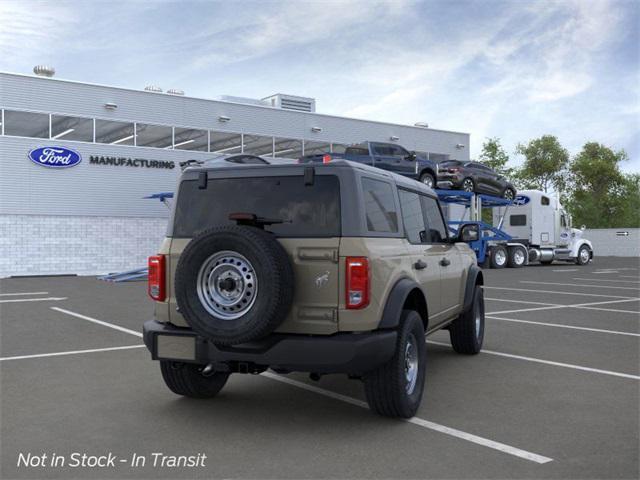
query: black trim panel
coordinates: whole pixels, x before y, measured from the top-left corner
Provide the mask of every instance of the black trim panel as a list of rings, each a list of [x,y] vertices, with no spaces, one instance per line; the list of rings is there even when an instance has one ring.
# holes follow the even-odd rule
[[[476,281],[479,275],[479,284],[482,285],[484,284],[483,279],[483,275],[481,269],[476,265],[472,265],[469,270],[466,282],[465,290],[464,305],[463,311],[466,312],[472,307],[473,297]]]
[[[190,330],[152,320],[145,322],[143,329],[144,343],[150,351],[154,360],[158,360],[156,336],[162,335],[196,336],[196,363],[201,364],[238,362],[277,369],[293,371],[325,373],[345,373],[357,375],[373,370],[387,362],[395,353],[397,332],[393,331],[377,331],[369,333],[341,333],[329,336],[281,334],[272,334],[258,341],[226,347],[217,346]],[[180,359],[162,358],[164,360],[185,361]]]

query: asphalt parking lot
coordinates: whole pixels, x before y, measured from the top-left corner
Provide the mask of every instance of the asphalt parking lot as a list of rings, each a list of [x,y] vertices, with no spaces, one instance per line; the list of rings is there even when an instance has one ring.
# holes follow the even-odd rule
[[[178,398],[163,384],[157,362],[152,362],[139,337],[143,321],[150,318],[152,308],[144,283],[113,284],[86,277],[17,278],[0,280],[1,478],[532,478],[639,478],[640,263],[638,258],[598,258],[586,267],[565,264],[485,271],[487,317],[484,352],[474,357],[458,356],[451,349],[446,331],[428,338],[428,370],[425,397],[418,415],[409,422],[377,417],[364,408],[361,383],[330,375],[315,383],[303,375],[233,375],[218,398],[203,401]],[[152,466],[153,453],[172,455],[207,455],[205,466],[182,467]],[[114,467],[70,467],[69,457],[73,453],[117,456]],[[48,454],[43,466],[18,466],[19,456],[36,455]],[[66,466],[50,466],[55,455],[66,458]],[[134,454],[147,460],[144,466],[131,465]]]

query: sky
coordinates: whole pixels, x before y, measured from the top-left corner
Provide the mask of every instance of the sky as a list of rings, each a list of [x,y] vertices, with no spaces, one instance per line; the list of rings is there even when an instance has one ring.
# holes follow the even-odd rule
[[[423,121],[433,128],[471,133],[471,157],[477,157],[486,138],[499,137],[516,165],[523,159],[515,154],[516,145],[545,134],[554,134],[571,154],[577,154],[586,141],[597,141],[616,150],[625,149],[630,159],[621,166],[627,172],[640,172],[640,0],[493,1],[407,1],[403,0],[247,1],[58,1],[0,0],[0,71],[30,74],[35,64],[53,65],[59,78],[139,89],[150,84],[184,90],[188,96],[211,98],[227,95],[261,98],[277,92],[316,98],[318,112],[408,125]]]

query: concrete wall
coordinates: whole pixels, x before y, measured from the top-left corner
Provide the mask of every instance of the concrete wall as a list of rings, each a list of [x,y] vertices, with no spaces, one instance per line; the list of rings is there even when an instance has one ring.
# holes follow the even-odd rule
[[[155,254],[166,232],[167,218],[107,217],[32,215],[0,215],[0,278],[15,275],[36,275],[69,274],[92,275],[123,271],[146,266],[148,256]]]
[[[634,228],[619,228],[617,229],[587,229],[583,237],[591,241],[593,245],[595,257],[604,256],[635,257],[640,257],[640,229]],[[629,235],[623,235],[626,231]]]

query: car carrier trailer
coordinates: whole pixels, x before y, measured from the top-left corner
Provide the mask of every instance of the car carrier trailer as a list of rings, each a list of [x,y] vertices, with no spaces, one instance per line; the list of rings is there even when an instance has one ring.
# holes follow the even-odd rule
[[[503,218],[491,225],[482,220],[483,207],[493,209],[502,208],[506,212],[513,202],[503,198],[489,195],[470,192],[451,190],[435,190],[442,204],[446,206],[449,228],[453,234],[457,235],[458,227],[463,224],[476,224],[478,229],[478,239],[467,243],[475,252],[478,264],[484,268],[502,268],[507,267],[520,268],[528,263],[528,253],[526,245],[513,240],[512,236],[502,229]]]
[[[563,208],[558,200],[541,191],[531,190],[520,192],[513,201],[498,197],[470,192],[447,190],[435,190],[442,204],[446,205],[449,228],[455,235],[459,225],[472,223],[478,226],[478,239],[468,242],[476,254],[478,264],[485,268],[518,268],[536,262],[543,264],[551,264],[554,260],[572,262],[582,265],[589,263],[593,258],[593,248],[591,242],[583,238],[584,227],[577,229],[571,227],[571,217]],[[482,220],[482,211],[487,208],[492,210],[492,225]]]

